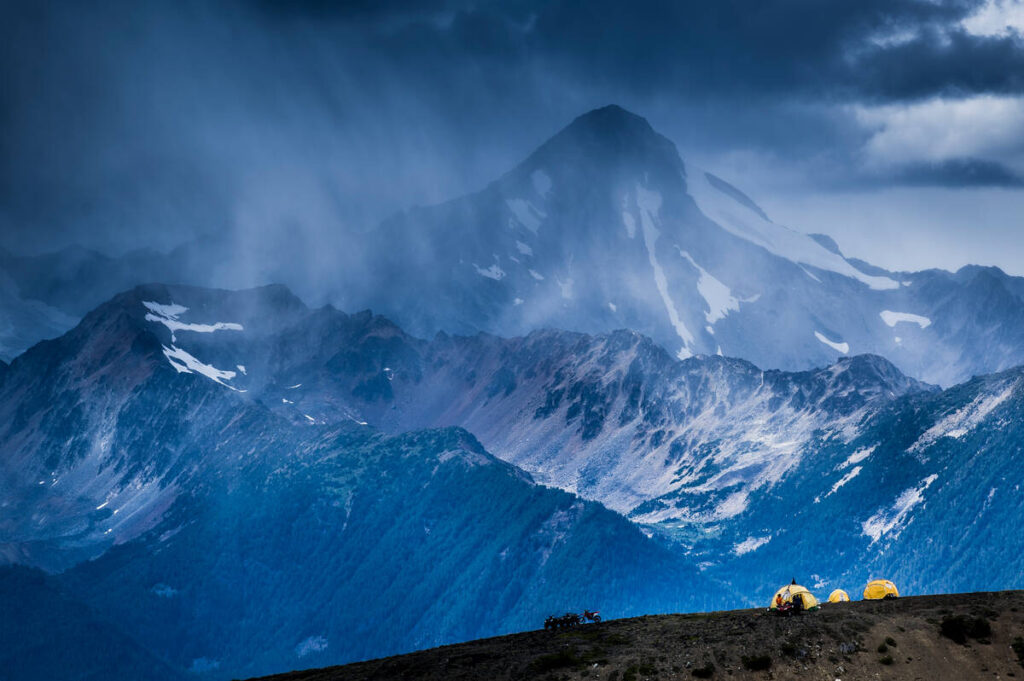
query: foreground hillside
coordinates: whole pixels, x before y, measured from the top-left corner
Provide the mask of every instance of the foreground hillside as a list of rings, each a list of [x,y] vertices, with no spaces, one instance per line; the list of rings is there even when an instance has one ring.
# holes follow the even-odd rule
[[[820,612],[785,619],[757,609],[702,614],[650,616],[613,621],[556,634],[536,631],[427,650],[407,655],[342,666],[267,677],[276,681],[366,681],[380,679],[584,679],[616,680],[718,678],[745,679],[857,679],[927,680],[1004,679],[1024,676],[1024,591],[911,597],[893,601],[864,601],[824,606]]]

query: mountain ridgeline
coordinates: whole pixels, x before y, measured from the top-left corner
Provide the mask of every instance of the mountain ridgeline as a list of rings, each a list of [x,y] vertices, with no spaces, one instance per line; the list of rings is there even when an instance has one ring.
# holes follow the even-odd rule
[[[259,240],[214,237],[184,245],[169,254],[139,251],[114,258],[76,248],[37,257],[0,252],[0,309],[19,323],[0,330],[0,359],[9,360],[37,340],[57,335],[94,306],[137,283],[156,280],[236,289],[274,281],[347,310],[372,308],[419,337],[432,337],[437,331],[467,335],[481,331],[512,337],[551,327],[598,335],[626,327],[649,337],[676,357],[722,353],[767,368],[796,371],[827,365],[842,357],[866,354],[884,356],[908,376],[943,386],[1024,364],[1024,280],[990,267],[969,266],[956,271],[891,272],[845,256],[827,236],[801,233],[774,222],[751,198],[722,179],[681,159],[673,143],[653,130],[644,119],[613,105],[583,114],[503,176],[477,192],[442,204],[405,210],[371,230],[345,232],[344,248],[312,258],[302,239],[291,239],[262,258],[238,249],[260,247]],[[332,264],[326,273],[310,266],[325,257]],[[252,275],[251,260],[272,262]]]
[[[492,457],[465,429],[427,429],[391,436],[353,421],[325,424],[275,413],[255,392],[278,348],[297,349],[285,340],[315,315],[280,287],[235,293],[143,286],[90,313],[77,328],[18,357],[0,380],[3,499],[2,554],[6,560],[63,572],[40,586],[39,603],[51,602],[47,589],[58,588],[99,623],[132,641],[133,645],[192,678],[225,678],[368,657],[527,628],[553,609],[569,609],[581,602],[599,602],[625,614],[713,605],[708,590],[692,591],[704,580],[690,562],[601,505],[537,484],[521,469]],[[15,678],[31,678],[46,651],[31,650],[11,668]],[[31,589],[20,606],[47,622],[61,617],[59,609],[34,609]],[[71,631],[73,648],[89,648],[88,628]],[[245,348],[231,371],[209,364]],[[252,388],[232,385],[248,375]],[[232,321],[199,323],[220,315]]]
[[[1014,369],[943,390],[908,378],[880,356],[845,357],[827,368],[800,372],[764,371],[746,361],[715,356],[674,357],[651,339],[627,330],[598,335],[548,330],[509,339],[483,334],[418,339],[380,315],[308,308],[281,285],[237,292],[149,284],[118,295],[60,338],[37,344],[0,373],[0,454],[4,515],[0,527],[3,560],[60,572],[39,583],[41,603],[56,589],[108,631],[174,671],[195,678],[227,678],[337,663],[529,628],[551,613],[593,605],[614,616],[759,604],[766,588],[799,572],[821,590],[887,574],[912,593],[1020,586],[1024,542],[1001,531],[1023,514],[1017,476],[1024,432],[1024,373]]]

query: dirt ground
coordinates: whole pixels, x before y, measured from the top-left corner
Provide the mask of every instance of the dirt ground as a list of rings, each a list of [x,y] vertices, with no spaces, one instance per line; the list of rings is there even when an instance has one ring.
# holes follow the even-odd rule
[[[400,656],[341,666],[266,677],[275,681],[323,681],[507,679],[614,681],[641,681],[645,679],[772,679],[933,681],[981,679],[1024,679],[1024,591],[987,593],[909,597],[891,601],[865,601],[824,605],[821,610],[793,617],[780,617],[762,610],[743,610],[701,614],[649,616],[591,624],[563,633],[536,631],[442,647]]]

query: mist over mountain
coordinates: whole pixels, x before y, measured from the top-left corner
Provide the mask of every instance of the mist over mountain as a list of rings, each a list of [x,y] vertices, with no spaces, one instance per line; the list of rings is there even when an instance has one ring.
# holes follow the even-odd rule
[[[264,270],[280,247],[304,250],[304,269],[322,289],[293,288],[312,302],[330,285],[332,267],[350,232],[364,231],[403,207],[432,204],[478,190],[580,113],[614,102],[642,114],[679,146],[686,161],[706,167],[760,200],[774,218],[801,231],[828,233],[850,254],[897,271],[991,263],[1022,276],[1018,215],[1024,212],[1021,113],[1022,20],[1015,2],[872,0],[810,12],[801,2],[770,0],[753,13],[743,2],[592,1],[490,3],[473,0],[352,2],[256,0],[75,3],[9,1],[0,28],[0,75],[6,95],[0,103],[0,246],[31,255],[77,244],[116,256],[141,247],[166,251],[196,237],[213,234],[230,242],[236,255],[260,242],[274,244],[244,257],[240,270]]]
[[[641,332],[678,357],[719,354],[745,358],[762,367],[793,371],[823,366],[845,356],[868,353],[885,357],[910,376],[943,386],[1024,363],[1024,280],[992,267],[970,266],[957,271],[890,272],[844,256],[830,237],[799,233],[775,222],[743,192],[717,176],[683,162],[674,145],[641,118],[615,105],[583,114],[509,172],[479,192],[443,204],[406,210],[369,232],[347,234],[345,247],[322,247],[320,260],[307,262],[309,243],[256,243],[240,254],[232,240],[212,238],[187,244],[167,254],[140,250],[115,259],[77,248],[32,258],[4,253],[0,266],[11,280],[10,310],[37,307],[35,315],[18,312],[21,323],[3,349],[9,359],[34,340],[49,336],[117,292],[145,280],[233,287],[281,281],[345,310],[372,309],[391,318],[415,335],[491,333],[513,337],[548,327],[598,334],[624,328]],[[326,286],[321,265],[329,261],[332,267]],[[264,263],[253,269],[244,264],[253,260]]]
[[[549,326],[589,332],[629,328],[651,336],[675,355],[718,354],[742,357],[764,367],[798,370],[824,365],[849,354],[873,353],[887,357],[909,375],[945,386],[973,375],[1018,365],[1024,319],[1020,281],[995,270],[964,269],[956,275],[940,272],[892,273],[844,258],[831,239],[801,234],[775,223],[741,191],[713,175],[685,164],[670,141],[655,132],[645,120],[613,105],[583,115],[511,171],[479,193],[435,207],[413,210],[383,224],[362,258],[366,268],[357,272],[341,305],[349,310],[367,305],[419,333],[488,331],[510,336]]]

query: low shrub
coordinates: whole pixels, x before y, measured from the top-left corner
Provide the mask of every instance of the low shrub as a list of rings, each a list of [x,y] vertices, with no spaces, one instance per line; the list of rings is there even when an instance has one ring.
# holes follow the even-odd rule
[[[693,669],[691,673],[694,678],[707,679],[712,678],[716,667],[710,662],[703,666]]]
[[[743,656],[741,659],[744,668],[751,671],[756,671],[767,670],[771,668],[772,662],[771,657],[767,655],[756,655],[754,656]]]
[[[940,627],[940,634],[959,644],[963,645],[967,643],[968,638],[979,640],[988,639],[991,635],[991,625],[986,619],[961,615],[943,617]]]
[[[1012,650],[1014,651],[1020,664],[1024,667],[1024,638],[1020,637],[1016,637],[1013,641],[1011,645]]]
[[[531,671],[535,673],[541,673],[565,668],[576,667],[580,665],[584,662],[581,658],[577,656],[576,651],[572,649],[566,649],[555,653],[543,655],[533,660],[529,666]]]

